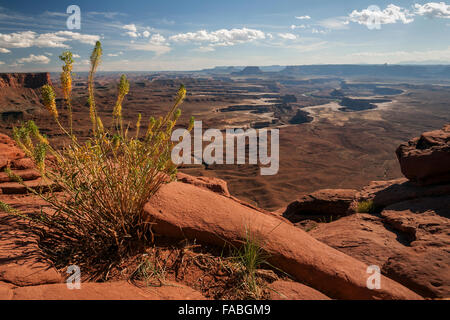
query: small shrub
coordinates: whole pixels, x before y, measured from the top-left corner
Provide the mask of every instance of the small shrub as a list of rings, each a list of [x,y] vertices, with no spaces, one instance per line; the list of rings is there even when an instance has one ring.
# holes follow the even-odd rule
[[[144,282],[145,286],[152,286],[157,287],[165,285],[167,281],[166,280],[167,274],[168,272],[167,267],[162,261],[158,260],[151,262],[148,258],[144,258],[130,278],[134,280],[139,280]]]
[[[245,238],[241,246],[232,248],[232,259],[239,265],[242,272],[242,289],[248,293],[248,297],[254,299],[261,299],[263,295],[263,290],[258,282],[256,272],[261,266],[265,265],[270,266],[267,260],[269,259],[269,255],[262,247],[261,243],[250,231],[246,230]]]
[[[174,144],[171,140],[171,133],[181,113],[179,107],[186,95],[184,85],[179,89],[173,106],[165,117],[149,119],[146,130],[140,136],[140,129],[144,123],[140,114],[136,123],[137,133],[131,136],[123,122],[122,111],[122,103],[129,90],[129,83],[125,75],[121,76],[118,88],[117,100],[113,109],[113,123],[110,129],[105,127],[96,109],[94,90],[94,76],[102,56],[101,43],[97,42],[90,58],[91,66],[88,81],[88,92],[89,116],[92,126],[92,136],[83,143],[73,134],[71,94],[73,53],[66,51],[60,57],[64,64],[61,76],[61,84],[69,115],[67,122],[63,125],[56,106],[54,89],[49,85],[43,86],[41,91],[44,105],[53,117],[56,124],[68,138],[68,143],[61,151],[52,147],[46,136],[42,135],[32,120],[21,127],[13,129],[13,135],[16,142],[35,163],[41,172],[43,179],[55,183],[48,192],[29,190],[49,203],[54,212],[48,213],[42,209],[40,214],[27,216],[39,230],[46,234],[48,252],[57,255],[62,259],[61,263],[105,262],[107,266],[110,260],[128,253],[134,244],[152,240],[151,225],[144,213],[143,209],[145,204],[161,185],[173,179],[177,169],[171,160],[171,152]],[[190,130],[194,124],[191,117]],[[6,170],[13,176],[11,170]]]
[[[0,202],[0,212],[10,213],[14,213],[17,211],[9,205],[1,201]]]
[[[369,201],[363,201],[358,203],[357,210],[358,213],[375,213],[376,211],[376,207],[373,201],[371,200],[367,200]]]

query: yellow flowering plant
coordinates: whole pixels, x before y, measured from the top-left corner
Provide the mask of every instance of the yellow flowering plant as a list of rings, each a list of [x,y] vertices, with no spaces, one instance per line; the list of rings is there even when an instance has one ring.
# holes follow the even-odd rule
[[[46,249],[48,254],[57,255],[62,267],[70,263],[80,264],[89,262],[109,261],[114,257],[121,257],[129,251],[130,247],[143,241],[151,241],[153,237],[150,223],[143,210],[145,204],[162,184],[174,179],[177,168],[171,160],[171,152],[175,144],[171,140],[171,133],[181,113],[179,108],[186,95],[186,88],[182,85],[176,95],[174,104],[166,116],[158,119],[150,118],[144,136],[139,136],[139,130],[143,121],[140,114],[136,124],[137,130],[136,135],[130,136],[123,126],[122,104],[129,91],[129,82],[125,75],[121,76],[118,88],[117,101],[113,109],[113,123],[110,129],[105,127],[96,110],[94,87],[94,76],[101,60],[102,50],[100,42],[97,42],[91,56],[91,67],[88,80],[88,93],[89,115],[92,125],[92,136],[84,142],[80,142],[72,132],[72,110],[71,105],[73,57],[67,50],[60,57],[64,64],[60,80],[65,102],[68,106],[69,118],[68,129],[61,123],[55,100],[55,93],[51,85],[46,85],[41,88],[43,104],[53,117],[60,129],[70,138],[68,144],[61,149],[53,148],[46,137],[41,134],[33,121],[13,130],[14,139],[29,157],[33,159],[40,171],[44,181],[52,183],[47,189],[28,189],[45,200],[53,210],[43,210],[37,215],[26,215],[46,236],[47,241],[54,240]],[[11,170],[6,171],[20,183],[20,177],[15,177]],[[188,128],[193,127],[193,117]]]

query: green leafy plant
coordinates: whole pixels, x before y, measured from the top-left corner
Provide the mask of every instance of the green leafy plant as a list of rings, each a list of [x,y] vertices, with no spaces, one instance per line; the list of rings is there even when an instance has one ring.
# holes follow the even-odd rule
[[[36,164],[45,182],[52,183],[47,193],[40,189],[30,191],[45,200],[53,210],[49,213],[45,210],[38,214],[26,216],[44,233],[52,233],[54,241],[47,248],[50,253],[65,257],[63,261],[82,263],[88,259],[92,262],[108,261],[115,257],[120,257],[127,253],[135,243],[152,240],[151,224],[143,209],[145,204],[161,185],[174,179],[177,169],[171,159],[171,154],[174,144],[171,140],[171,133],[181,113],[179,107],[186,95],[186,88],[182,85],[176,95],[174,104],[166,116],[158,119],[150,118],[145,135],[140,135],[139,129],[143,124],[140,114],[136,123],[137,131],[132,137],[123,123],[122,112],[122,103],[129,90],[129,83],[125,75],[121,76],[118,91],[117,101],[113,109],[113,123],[109,129],[105,127],[96,109],[94,87],[94,75],[100,63],[102,54],[101,43],[97,42],[91,56],[91,65],[88,81],[88,93],[89,115],[92,126],[92,137],[81,143],[73,133],[71,96],[73,58],[71,53],[66,50],[59,58],[64,62],[61,78],[62,89],[69,114],[68,123],[64,125],[60,119],[55,100],[56,96],[53,87],[49,85],[43,86],[41,90],[43,102],[60,129],[68,138],[68,143],[61,149],[53,148],[46,136],[42,135],[33,120],[20,127],[13,129],[13,135],[16,142]],[[11,171],[7,170],[10,176],[17,179]],[[188,130],[194,125],[192,117]]]
[[[248,294],[248,298],[261,299],[263,295],[263,291],[259,283],[256,274],[259,268],[264,265],[271,266],[267,260],[271,257],[262,247],[261,241],[253,234],[249,230],[245,230],[245,237],[240,246],[233,246],[231,255],[232,259],[240,266],[242,279],[242,287]]]
[[[10,213],[14,213],[17,211],[9,205],[1,201],[0,202],[0,210],[1,212]]]
[[[139,280],[144,282],[145,286],[162,286],[166,284],[166,279],[168,271],[166,264],[159,260],[152,262],[147,258],[144,258],[130,278],[134,279]]]
[[[373,201],[374,200],[367,200],[369,201],[364,201],[358,202],[357,208],[357,212],[360,213],[375,213],[377,210],[376,206]]]

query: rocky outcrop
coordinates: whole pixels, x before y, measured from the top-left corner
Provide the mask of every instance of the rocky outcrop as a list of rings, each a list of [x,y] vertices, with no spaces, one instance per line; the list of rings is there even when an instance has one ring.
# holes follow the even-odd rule
[[[242,71],[238,72],[233,72],[232,75],[242,76],[251,75],[260,75],[263,73],[259,67],[255,66],[246,66]]]
[[[316,219],[333,216],[335,217],[340,216],[344,216],[348,214],[351,203],[353,202],[357,191],[350,189],[323,189],[300,197],[297,201],[290,203],[282,215],[290,221],[295,223],[307,219]]]
[[[318,291],[297,282],[287,281],[282,280],[278,280],[269,285],[271,291],[270,298],[272,300],[330,300],[330,298]]]
[[[373,212],[353,214],[327,223],[319,223],[308,220],[301,221],[295,225],[308,231],[311,236],[334,248],[367,264],[379,266],[383,274],[427,298],[450,298],[450,275],[448,271],[450,264],[450,182],[448,178],[450,173],[450,124],[443,129],[425,133],[420,137],[403,144],[398,148],[397,153],[402,170],[406,177],[389,181],[374,181],[356,193],[348,211],[357,211],[358,204],[364,201],[372,204]],[[314,197],[308,196],[290,205],[284,214],[291,213],[291,217],[312,218],[293,214],[295,208],[307,204],[313,207]],[[323,214],[342,209],[331,201],[328,208],[317,208],[317,214]]]
[[[361,189],[356,195],[356,199],[358,202],[365,201],[373,201],[374,205],[381,210],[383,208],[390,205],[404,201],[427,197],[437,197],[450,194],[450,184],[422,186],[418,186],[407,179],[403,178],[385,181],[373,181],[367,186]]]
[[[46,190],[52,183],[41,178],[40,174],[36,169],[31,159],[25,157],[25,155],[22,150],[18,147],[12,139],[6,135],[0,133],[0,194],[24,194],[28,192],[28,188],[33,189],[39,189]],[[21,183],[15,182],[3,171],[6,167],[11,168],[13,173],[21,178],[25,185]]]
[[[397,281],[425,297],[432,298],[450,298],[450,275],[448,271],[450,264],[449,250],[450,246],[450,196],[443,197],[425,198],[401,202],[387,207],[379,215],[367,214],[355,214],[330,223],[317,225],[309,234],[332,247],[368,264],[378,265],[384,274]]]
[[[400,163],[402,173],[411,181],[419,185],[427,185],[441,183],[450,183],[450,125],[446,125],[442,130],[437,130],[423,133],[420,137],[412,139],[406,143],[400,145],[396,152],[398,158]]]
[[[44,256],[39,247],[39,237],[29,232],[25,231],[25,222],[16,217],[0,212],[0,282],[6,282],[18,286],[33,286],[52,283],[58,283],[62,281],[61,275]],[[20,207],[21,211],[26,212],[30,212],[30,206],[36,211],[35,207],[44,204],[41,200],[28,198],[28,199],[9,200],[9,204],[16,208]]]
[[[0,73],[0,88],[27,88],[36,89],[41,87],[47,84],[52,84],[50,75],[47,71],[46,73]]]
[[[92,283],[81,283],[81,288],[77,289],[69,290],[66,284],[52,284],[37,286],[20,287],[16,288],[10,286],[8,291],[4,293],[6,299],[15,300],[205,300],[202,294],[184,285],[167,283],[168,285],[157,287],[140,288],[131,284],[126,281],[120,281],[118,282]],[[1,282],[0,284],[0,300],[1,298]]]
[[[270,262],[299,281],[313,288],[322,292],[331,298],[352,299],[420,299],[420,296],[415,294],[408,289],[387,278],[382,278],[383,284],[382,288],[377,290],[371,290],[366,287],[367,275],[367,265],[340,252],[316,240],[301,230],[272,216],[264,214],[254,209],[243,206],[234,200],[194,186],[177,182],[173,182],[162,187],[144,207],[147,213],[156,233],[175,238],[190,239],[195,239],[200,243],[212,244],[222,246],[228,243],[240,244],[243,239],[249,236],[260,242],[261,246],[271,255]]]
[[[402,283],[425,297],[436,298],[450,298],[450,275],[449,271],[450,265],[450,196],[424,198],[403,202],[387,207],[381,214],[387,224],[409,236],[411,240],[409,247],[390,257],[383,267],[383,271],[390,277]]]
[[[180,172],[178,172],[176,177],[178,181],[185,183],[194,185],[198,187],[205,188],[217,193],[227,196],[231,196],[230,195],[226,181],[217,178],[211,177],[196,177]]]

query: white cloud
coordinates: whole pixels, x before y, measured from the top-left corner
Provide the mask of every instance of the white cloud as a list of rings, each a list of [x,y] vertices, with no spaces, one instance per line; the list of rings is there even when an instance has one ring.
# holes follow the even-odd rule
[[[151,36],[151,38],[147,41],[149,42],[134,42],[129,45],[130,50],[149,51],[156,53],[156,55],[161,55],[167,53],[171,51],[171,48],[165,37],[159,34],[155,34]]]
[[[122,51],[115,53],[111,53],[107,54],[107,56],[112,57],[117,57],[123,54],[123,52]]]
[[[280,33],[277,35],[283,39],[288,40],[293,40],[297,39],[297,36],[291,33]]]
[[[95,45],[96,41],[100,41],[100,37],[96,35],[82,34],[76,32],[66,31],[60,31],[55,34],[59,36],[64,36],[72,40],[78,41],[85,44]]]
[[[126,16],[126,14],[125,13],[115,12],[100,12],[90,11],[92,12],[88,12],[87,15],[92,16],[102,16],[109,19],[113,19],[117,16]]]
[[[203,52],[211,52],[215,51],[215,48],[210,46],[202,46],[200,47],[195,49],[192,51]]]
[[[179,34],[170,37],[170,40],[177,42],[208,42],[216,46],[231,46],[240,43],[250,42],[251,41],[265,39],[266,37],[265,33],[259,30],[244,28],[240,29],[221,29],[216,31],[210,32],[205,30],[201,30],[196,32],[191,32]]]
[[[80,55],[76,54],[71,55],[74,57],[72,58],[80,58]]]
[[[31,56],[24,58],[19,59],[18,58],[17,63],[34,63],[43,64],[47,64],[51,61],[50,60],[47,56],[41,55],[35,56],[37,55],[31,54],[29,55]]]
[[[314,28],[310,31],[314,34],[327,34],[328,32],[327,30],[323,30]]]
[[[125,33],[128,35],[133,38],[137,38],[139,35],[138,31],[137,33],[137,28],[135,24],[131,24],[127,25],[124,25],[123,24],[122,29],[129,30]]]
[[[301,20],[307,20],[311,19],[311,17],[307,15],[303,16],[297,16],[294,18]]]
[[[143,32],[142,33],[143,37],[148,38],[150,36],[150,32],[146,30]]]
[[[414,5],[415,10],[415,14],[422,16],[426,16],[430,18],[445,18],[450,19],[450,5],[448,5],[444,2],[431,2],[423,5],[417,4]]]
[[[348,29],[349,21],[347,17],[332,17],[334,18],[329,18],[319,21],[318,25],[324,28],[334,30],[341,30]]]
[[[7,49],[3,48],[0,48],[0,53],[10,53],[11,51]]]
[[[150,39],[150,43],[156,45],[162,45],[166,44],[166,40],[165,37],[159,34],[154,34]]]
[[[135,24],[131,24],[127,25],[123,25],[122,28],[123,29],[133,32],[137,32],[137,28]]]
[[[291,25],[290,27],[292,30],[299,29],[303,29],[307,28],[307,26],[303,24],[301,25],[293,25],[295,24]]]
[[[408,10],[398,6],[390,4],[383,10],[382,10],[375,6],[374,7],[370,7],[361,11],[354,10],[349,16],[350,21],[367,26],[375,24],[391,24],[399,22],[406,24],[410,23],[414,21],[413,14]]]
[[[0,65],[6,64],[4,63],[6,62],[0,61]]]
[[[0,47],[13,48],[43,47],[62,48],[69,48],[69,45],[65,42],[76,41],[92,45],[101,38],[95,35],[82,34],[69,31],[60,31],[53,33],[38,34],[32,31],[23,31],[21,32],[16,32],[8,34],[4,34],[0,33]]]

